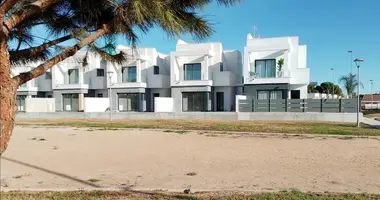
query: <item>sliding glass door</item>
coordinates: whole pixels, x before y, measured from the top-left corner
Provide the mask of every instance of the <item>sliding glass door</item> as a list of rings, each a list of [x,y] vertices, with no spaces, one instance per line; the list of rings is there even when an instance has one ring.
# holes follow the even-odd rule
[[[207,111],[208,103],[209,92],[185,92],[183,93],[182,94],[182,107],[184,112],[203,112]]]
[[[140,94],[138,93],[121,93],[123,94],[118,94],[118,101],[119,111],[125,112],[136,111],[134,112],[139,111],[139,100]],[[141,95],[143,95],[142,93]]]
[[[18,109],[19,112],[24,112],[25,110],[25,100],[27,96],[25,95],[17,95],[16,98],[16,102]]]
[[[63,111],[79,111],[79,94],[62,94],[63,98]]]
[[[184,80],[201,80],[201,63],[197,63],[193,64],[185,64],[184,67]]]

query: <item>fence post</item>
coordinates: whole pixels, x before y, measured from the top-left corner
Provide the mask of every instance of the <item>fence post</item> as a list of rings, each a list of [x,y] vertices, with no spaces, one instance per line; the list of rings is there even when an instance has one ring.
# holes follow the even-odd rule
[[[343,112],[342,111],[342,99],[339,99],[339,113]]]
[[[252,108],[252,112],[255,112],[255,108],[254,99],[252,99],[252,103],[251,104]]]
[[[271,111],[271,102],[269,97],[268,102],[268,107],[270,113]]]
[[[323,99],[321,99],[321,103],[320,108],[321,108],[320,112],[323,112]]]
[[[286,97],[285,102],[285,112],[288,112],[288,99]]]
[[[302,99],[303,110],[302,108],[303,112],[305,112],[305,99]]]

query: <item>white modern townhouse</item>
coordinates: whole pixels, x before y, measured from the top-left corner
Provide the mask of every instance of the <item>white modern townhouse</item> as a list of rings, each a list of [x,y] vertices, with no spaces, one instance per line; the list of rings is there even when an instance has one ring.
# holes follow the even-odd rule
[[[54,94],[56,111],[84,111],[84,97],[107,97],[107,76],[106,72],[107,68],[107,63],[103,61],[100,57],[93,54],[88,54],[84,51],[80,51],[73,56],[66,59],[52,68],[52,87]],[[87,62],[83,63],[85,55],[87,58]]]
[[[231,111],[235,109],[235,96],[239,91],[238,87],[242,87],[242,61],[241,52],[234,50],[224,51],[221,43],[189,43],[179,40],[176,46],[176,51],[170,53],[170,81],[172,96],[174,99],[174,112],[196,112],[219,111]]]
[[[52,84],[52,76],[50,70],[48,72],[41,76],[35,79],[29,81],[20,86],[17,90],[16,102],[18,106],[18,111],[22,112],[25,111],[25,102],[26,98],[49,98],[53,97]],[[38,66],[39,62],[31,62],[33,63],[23,64],[16,64],[12,67],[11,72],[12,77],[24,72],[30,71],[32,69]]]
[[[253,97],[255,99],[307,99],[307,87],[310,81],[310,72],[308,67],[307,69],[307,49],[306,45],[299,45],[299,37],[293,37],[263,38],[255,37],[248,33],[246,44],[244,51],[244,95]],[[279,68],[278,61],[283,59],[283,66]]]
[[[107,89],[111,88],[111,102],[112,109],[121,112],[137,112],[154,111],[154,97],[170,97],[171,93],[169,79],[170,81],[170,72],[168,56],[160,53],[154,48],[132,48],[120,45],[117,48],[117,52],[123,51],[127,55],[128,59],[126,63],[121,65],[109,63],[107,70],[107,75],[112,82],[108,81]]]

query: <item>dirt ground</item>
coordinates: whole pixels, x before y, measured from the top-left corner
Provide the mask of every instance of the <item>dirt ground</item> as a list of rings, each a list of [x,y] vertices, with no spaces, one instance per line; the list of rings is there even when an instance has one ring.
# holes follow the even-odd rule
[[[102,130],[66,128],[32,127],[16,127],[9,147],[1,159],[1,190],[21,189],[42,190],[51,189],[70,190],[77,189],[116,188],[144,190],[157,190],[180,191],[190,187],[192,191],[275,191],[287,189],[298,189],[303,191],[324,192],[357,192],[380,193],[380,137],[363,138],[314,136],[297,136],[233,133],[218,134],[203,132],[178,133],[159,130]]]

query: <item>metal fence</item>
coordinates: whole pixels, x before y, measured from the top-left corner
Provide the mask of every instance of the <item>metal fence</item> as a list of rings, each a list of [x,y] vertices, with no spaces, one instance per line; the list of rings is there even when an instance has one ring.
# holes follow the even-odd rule
[[[354,99],[285,99],[275,100],[271,99],[265,100],[259,100],[247,97],[247,100],[239,100],[239,112],[315,112],[338,113],[355,113],[357,110],[357,101]]]

